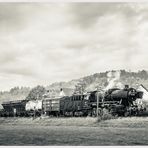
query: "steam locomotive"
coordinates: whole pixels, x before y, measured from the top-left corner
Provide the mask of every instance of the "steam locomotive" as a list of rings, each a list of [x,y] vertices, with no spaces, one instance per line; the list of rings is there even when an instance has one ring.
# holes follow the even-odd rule
[[[32,101],[27,100],[17,101],[12,101],[6,102],[2,104],[3,108],[3,112],[0,113],[1,116],[32,116],[35,114],[40,117],[43,113],[44,114],[51,116],[93,116],[102,115],[104,109],[109,110],[107,111],[113,115],[124,116],[135,114],[134,115],[138,113],[138,109],[136,104],[135,103],[136,99],[141,99],[144,93],[133,88],[129,88],[127,84],[124,89],[122,89],[114,88],[104,92],[96,91],[87,92],[86,94],[77,94],[69,96],[65,96],[61,97],[53,98],[46,96],[40,100]],[[32,104],[33,101],[34,104],[35,105],[29,108],[29,104]]]
[[[143,92],[141,91],[139,91],[133,88],[129,88],[128,84],[127,86],[126,84],[124,89],[113,88],[115,89],[109,89],[109,90],[105,92],[104,98],[104,102],[111,101],[116,102],[112,104],[109,104],[110,107],[113,112],[118,114],[119,115],[125,115],[130,114],[128,115],[134,114],[138,114],[138,107],[136,103],[137,98],[138,99],[142,99],[143,95]]]

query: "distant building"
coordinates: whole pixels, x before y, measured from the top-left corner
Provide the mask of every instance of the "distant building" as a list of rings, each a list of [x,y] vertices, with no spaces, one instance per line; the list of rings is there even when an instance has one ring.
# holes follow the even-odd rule
[[[147,88],[146,88],[141,84],[138,89],[139,90],[143,92],[143,96],[141,100],[144,102],[148,103],[148,92]]]

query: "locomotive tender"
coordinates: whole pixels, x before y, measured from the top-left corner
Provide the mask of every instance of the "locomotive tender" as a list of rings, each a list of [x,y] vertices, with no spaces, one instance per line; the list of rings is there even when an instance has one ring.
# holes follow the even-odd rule
[[[61,97],[51,98],[47,96],[43,98],[40,100],[41,104],[37,109],[34,105],[34,107],[30,107],[29,111],[28,104],[32,102],[28,100],[24,100],[14,103],[14,100],[13,102],[13,106],[11,101],[6,103],[2,103],[5,112],[5,116],[10,116],[14,115],[14,110],[16,116],[26,116],[33,115],[34,112],[36,112],[36,115],[40,116],[42,114],[50,115],[55,116],[96,116],[98,112],[100,116],[103,110],[103,109],[107,109],[111,114],[116,115],[127,115],[127,112],[131,114],[132,113],[137,113],[137,107],[134,103],[137,99],[141,99],[144,93],[133,88],[130,88],[126,85],[124,89],[122,89],[114,88],[104,92],[94,91],[88,92],[85,94],[77,94],[69,96],[65,96]],[[99,112],[97,110],[98,108]]]

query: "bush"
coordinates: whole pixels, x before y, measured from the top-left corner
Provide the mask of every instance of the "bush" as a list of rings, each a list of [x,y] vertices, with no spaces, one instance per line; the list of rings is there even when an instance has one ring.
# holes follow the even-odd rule
[[[109,110],[104,108],[103,111],[102,116],[100,116],[97,118],[97,122],[100,122],[101,120],[105,120],[114,119],[118,117],[116,116],[114,116],[108,111]]]

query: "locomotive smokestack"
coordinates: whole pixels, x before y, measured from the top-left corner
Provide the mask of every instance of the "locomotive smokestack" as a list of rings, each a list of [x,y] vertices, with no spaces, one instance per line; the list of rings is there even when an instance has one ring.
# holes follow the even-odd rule
[[[125,85],[125,89],[124,87],[125,90],[129,89],[129,85]]]

